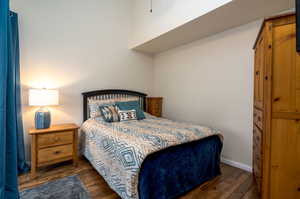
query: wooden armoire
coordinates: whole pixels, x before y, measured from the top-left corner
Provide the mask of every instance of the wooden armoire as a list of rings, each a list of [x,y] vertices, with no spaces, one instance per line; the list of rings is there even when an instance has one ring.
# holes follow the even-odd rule
[[[253,141],[253,173],[262,199],[300,199],[300,54],[296,52],[296,21],[295,14],[287,14],[265,19],[255,44],[254,48],[255,52],[254,91],[254,118]]]

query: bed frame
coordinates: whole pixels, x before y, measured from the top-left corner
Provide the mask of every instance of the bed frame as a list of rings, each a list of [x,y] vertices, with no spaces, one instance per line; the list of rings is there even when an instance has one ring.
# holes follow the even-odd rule
[[[83,97],[83,121],[86,121],[89,117],[88,99],[89,100],[91,99],[98,100],[114,99],[121,98],[138,97],[141,107],[145,112],[146,110],[146,100],[147,94],[142,93],[140,92],[127,90],[117,89],[109,89],[107,90],[99,90],[87,92],[82,93]]]

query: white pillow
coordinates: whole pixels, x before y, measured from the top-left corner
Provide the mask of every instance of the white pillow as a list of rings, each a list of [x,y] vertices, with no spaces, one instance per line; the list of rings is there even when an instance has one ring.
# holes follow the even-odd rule
[[[137,120],[136,110],[132,109],[134,110],[118,110],[119,118],[120,118],[120,122],[123,121]]]
[[[100,106],[109,105],[114,105],[115,102],[111,100],[88,100],[88,104],[89,108],[90,118],[94,118],[102,116],[101,115],[101,113],[99,108]]]

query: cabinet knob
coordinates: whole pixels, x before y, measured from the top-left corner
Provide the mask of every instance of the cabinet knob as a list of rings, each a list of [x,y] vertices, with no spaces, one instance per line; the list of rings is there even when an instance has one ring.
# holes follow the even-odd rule
[[[300,192],[300,186],[297,190]]]
[[[280,97],[277,97],[276,99],[275,97],[273,101],[276,102],[280,100]]]
[[[57,155],[61,153],[61,151],[55,151],[54,154]]]

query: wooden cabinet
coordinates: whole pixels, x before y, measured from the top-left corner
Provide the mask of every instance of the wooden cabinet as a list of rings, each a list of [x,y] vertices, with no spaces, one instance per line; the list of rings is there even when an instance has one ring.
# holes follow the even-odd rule
[[[147,104],[146,109],[148,113],[157,117],[162,117],[162,106],[163,98],[161,97],[148,97],[147,99],[146,106]]]
[[[45,166],[60,162],[69,160],[73,160],[74,165],[76,165],[78,160],[77,153],[78,138],[77,132],[79,127],[74,124],[65,124],[61,125],[55,125],[48,129],[30,129],[28,133],[32,136],[31,151],[31,174],[32,178],[36,178],[36,171],[37,167]]]
[[[254,122],[253,135],[253,174],[263,199],[279,199],[283,198],[296,199],[300,199],[300,104],[300,55],[296,51],[296,35],[295,14],[286,14],[266,19],[263,23],[262,27],[255,44],[254,91],[254,109],[253,118]]]

